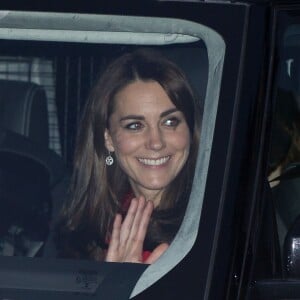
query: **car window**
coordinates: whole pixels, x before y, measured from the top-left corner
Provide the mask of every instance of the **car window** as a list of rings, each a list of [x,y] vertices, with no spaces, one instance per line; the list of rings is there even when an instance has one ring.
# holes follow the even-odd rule
[[[273,139],[270,164],[271,169],[269,175],[272,187],[272,193],[275,204],[276,217],[279,239],[280,249],[284,272],[288,272],[291,256],[287,253],[289,246],[285,243],[289,243],[287,240],[288,234],[300,213],[299,208],[299,175],[296,171],[300,161],[300,149],[299,145],[300,124],[299,71],[300,66],[299,55],[299,25],[289,25],[285,30],[278,72],[278,85],[277,85],[273,135]],[[292,171],[294,175],[289,175]],[[273,178],[277,176],[278,180]]]
[[[205,188],[205,179],[207,174],[219,96],[223,65],[226,47],[223,38],[212,29],[196,23],[178,19],[148,18],[121,16],[107,16],[42,13],[12,12],[3,12],[0,21],[0,76],[2,80],[31,82],[40,86],[44,89],[46,97],[49,141],[48,146],[60,157],[67,170],[72,168],[75,138],[83,107],[90,89],[109,61],[129,49],[140,47],[151,47],[159,50],[176,63],[185,71],[203,107],[203,116],[200,147],[193,186],[185,216],[179,231],[167,252],[154,264],[148,267],[141,277],[131,296],[139,293],[164,275],[186,256],[196,239]],[[52,189],[52,209],[50,223],[59,209],[63,197],[54,197]],[[54,186],[55,193],[58,186]]]
[[[275,72],[273,81],[272,96],[273,105],[272,110],[272,122],[270,138],[270,147],[267,171],[267,177],[268,185],[264,196],[265,210],[262,214],[264,220],[260,225],[260,238],[256,254],[256,265],[254,269],[254,277],[257,281],[258,293],[253,295],[254,299],[262,299],[266,297],[287,297],[291,292],[289,284],[283,287],[284,280],[291,278],[299,278],[299,264],[295,255],[299,249],[298,245],[299,231],[297,225],[300,211],[299,200],[300,183],[299,178],[300,146],[299,148],[300,120],[299,76],[300,64],[299,55],[300,45],[299,40],[300,26],[299,11],[281,11],[278,15],[278,30],[276,38],[274,68]]]
[[[47,98],[48,119],[49,127],[49,148],[52,149],[59,154],[61,154],[61,150],[60,137],[58,125],[56,101],[55,94],[56,96],[56,85],[55,81],[56,77],[56,62],[53,58],[51,59],[44,57],[25,56],[25,53],[21,51],[18,56],[6,56],[2,54],[0,62],[0,79],[7,80],[14,80],[28,82],[33,82],[42,86],[45,90]]]

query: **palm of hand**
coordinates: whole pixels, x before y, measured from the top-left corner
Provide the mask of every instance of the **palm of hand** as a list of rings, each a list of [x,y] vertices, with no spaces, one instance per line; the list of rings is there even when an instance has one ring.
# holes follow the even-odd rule
[[[142,257],[144,240],[146,235],[149,222],[154,207],[152,201],[145,201],[144,197],[141,197],[132,199],[132,200],[125,218],[123,222],[120,214],[116,215],[113,225],[112,233],[106,258],[106,262],[120,262],[143,263],[150,264],[154,262],[165,252],[168,247],[168,243],[163,243],[157,246],[144,263]]]

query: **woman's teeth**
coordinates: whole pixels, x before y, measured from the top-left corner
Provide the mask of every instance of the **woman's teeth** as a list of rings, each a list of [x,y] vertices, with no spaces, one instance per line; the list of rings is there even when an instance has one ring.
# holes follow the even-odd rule
[[[138,161],[146,165],[154,166],[158,166],[163,164],[167,162],[170,158],[170,156],[168,156],[158,159],[149,159],[141,158],[137,159],[140,160]]]

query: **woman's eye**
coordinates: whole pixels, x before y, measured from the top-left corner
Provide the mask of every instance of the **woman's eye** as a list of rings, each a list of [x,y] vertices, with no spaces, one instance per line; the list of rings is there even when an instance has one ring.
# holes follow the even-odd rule
[[[180,120],[179,119],[174,117],[175,118],[170,118],[164,121],[164,125],[168,126],[169,127],[177,127],[180,122]]]
[[[142,128],[142,124],[138,122],[133,122],[135,123],[130,123],[125,126],[126,129],[133,130],[138,130]]]

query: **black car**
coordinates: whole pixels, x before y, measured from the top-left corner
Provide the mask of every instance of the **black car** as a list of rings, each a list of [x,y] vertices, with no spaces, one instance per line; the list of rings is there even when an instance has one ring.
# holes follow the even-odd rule
[[[18,6],[13,4],[0,4],[0,141],[1,191],[0,266],[0,299],[250,299],[300,299],[299,223],[300,203],[300,1],[243,0],[237,1],[209,1],[147,1],[138,4],[122,3],[101,4],[95,3],[78,6],[74,4]],[[179,65],[186,73],[203,107],[201,138],[192,192],[182,225],[170,247],[158,261],[151,265],[119,263],[101,263],[89,261],[47,258],[43,253],[54,216],[58,211],[66,191],[73,158],[75,136],[83,107],[91,87],[109,61],[127,51],[142,47],[155,48]]]

